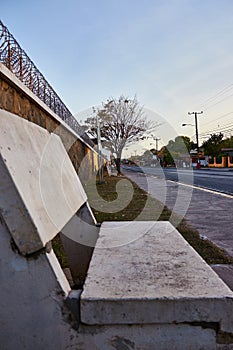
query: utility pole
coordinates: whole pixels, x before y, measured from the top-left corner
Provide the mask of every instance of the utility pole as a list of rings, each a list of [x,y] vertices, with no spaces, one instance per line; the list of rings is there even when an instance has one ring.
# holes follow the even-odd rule
[[[197,154],[199,154],[199,144],[198,129],[198,125],[197,116],[198,114],[202,114],[204,112],[202,111],[198,112],[188,112],[189,116],[190,115],[194,114],[195,119],[195,123],[196,137],[197,150]]]
[[[156,150],[158,153],[158,142],[160,139],[159,138],[155,138],[156,144]]]
[[[98,167],[99,181],[100,185],[103,181],[103,168],[101,162],[102,164],[101,157],[101,149],[102,151],[101,142],[101,138],[100,127],[98,113],[96,113],[96,120],[97,138],[97,144],[98,162]],[[93,108],[93,112],[95,113],[96,111],[94,107]]]

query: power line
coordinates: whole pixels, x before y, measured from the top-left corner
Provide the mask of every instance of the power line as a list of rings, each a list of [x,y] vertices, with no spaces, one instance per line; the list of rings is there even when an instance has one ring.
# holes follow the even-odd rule
[[[231,95],[225,97],[221,100],[213,104],[206,108],[204,109],[207,110],[221,103],[227,99],[233,96],[233,94],[229,94]]]
[[[219,97],[219,96],[228,92],[232,89],[233,89],[233,84],[231,84],[222,89],[214,95],[205,100],[204,101],[200,107],[202,108],[211,101],[214,100]]]
[[[210,130],[208,130],[199,134],[201,138],[206,137],[214,133],[224,133],[224,136],[229,135],[231,135],[232,129],[233,127],[232,118],[231,121],[227,122],[223,125],[216,127]],[[233,111],[231,112],[225,113],[224,115],[220,116],[219,117],[204,124],[201,126],[207,125],[214,122],[214,121],[218,121],[223,118],[233,113]]]
[[[208,133],[200,135],[200,138],[205,138],[209,137],[214,134],[220,134],[220,133],[224,135],[226,137],[227,135],[231,136],[233,131],[233,128],[225,131],[222,131],[218,133]]]
[[[233,129],[233,124],[229,125],[225,127],[219,128],[204,132],[200,134],[200,137],[204,137],[215,133],[219,133],[228,134],[232,133]]]
[[[223,129],[230,127],[232,127],[233,125],[232,121],[229,123],[221,126],[222,130]],[[218,130],[220,127],[219,125],[216,129],[215,127],[214,130]]]
[[[203,124],[201,125],[203,126],[207,125],[215,121],[218,121],[220,119],[224,118],[224,117],[233,113],[233,111],[231,112],[229,112],[216,118],[216,119],[210,121]]]
[[[224,125],[220,127],[219,126],[213,129],[209,130],[206,131],[199,134],[199,137],[203,139],[208,137],[212,134],[218,133],[222,133],[225,135],[223,136],[229,135],[230,137],[233,132],[233,126],[232,122],[229,123]],[[190,138],[194,140],[195,139],[195,135],[192,135]]]
[[[219,132],[231,129],[232,127],[233,129],[233,124],[229,125],[228,125],[220,128],[220,127],[210,130],[209,130],[205,132],[201,133],[201,135],[209,133]]]

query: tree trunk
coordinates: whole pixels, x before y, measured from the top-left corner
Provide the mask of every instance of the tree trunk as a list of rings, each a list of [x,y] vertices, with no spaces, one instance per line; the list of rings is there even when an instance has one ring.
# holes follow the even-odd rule
[[[121,158],[115,158],[115,162],[117,171],[117,175],[121,175],[122,174],[121,171]]]

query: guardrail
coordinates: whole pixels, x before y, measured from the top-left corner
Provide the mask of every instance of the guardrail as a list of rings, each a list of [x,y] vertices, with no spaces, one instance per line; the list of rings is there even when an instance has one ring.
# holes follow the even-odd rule
[[[25,52],[20,46],[16,40],[0,19],[0,62],[2,63],[13,73],[39,98],[54,112],[68,125],[79,135],[82,135],[84,133],[82,128],[69,110],[65,105],[57,94]]]

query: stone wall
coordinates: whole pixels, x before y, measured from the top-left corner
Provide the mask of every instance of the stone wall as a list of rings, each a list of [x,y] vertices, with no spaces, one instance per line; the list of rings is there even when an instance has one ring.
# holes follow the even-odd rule
[[[17,115],[34,123],[46,129],[50,132],[53,132],[60,136],[63,143],[77,172],[78,172],[82,182],[86,181],[94,175],[97,170],[97,164],[98,164],[96,152],[68,126],[47,106],[40,100],[22,83],[2,64],[0,62],[0,108]]]

